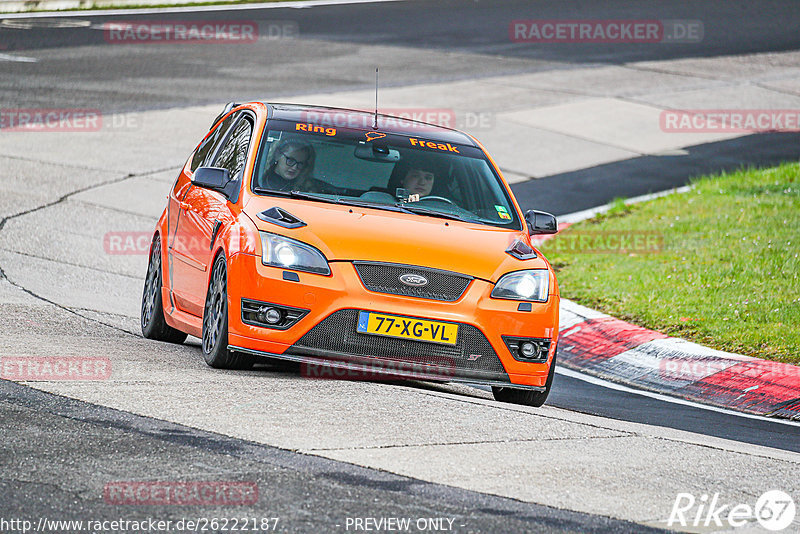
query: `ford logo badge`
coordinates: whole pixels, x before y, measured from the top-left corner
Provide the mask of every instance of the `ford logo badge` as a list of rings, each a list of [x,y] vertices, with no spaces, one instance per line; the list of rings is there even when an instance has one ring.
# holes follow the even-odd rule
[[[398,278],[401,283],[407,286],[418,287],[424,286],[428,284],[428,280],[424,276],[416,274],[411,273],[407,273],[399,276]]]

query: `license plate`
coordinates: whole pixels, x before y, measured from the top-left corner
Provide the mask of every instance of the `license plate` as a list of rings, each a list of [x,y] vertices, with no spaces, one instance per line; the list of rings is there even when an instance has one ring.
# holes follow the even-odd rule
[[[371,334],[436,343],[455,345],[457,340],[458,325],[454,324],[409,317],[390,315],[372,312],[360,311],[357,328],[357,332]]]

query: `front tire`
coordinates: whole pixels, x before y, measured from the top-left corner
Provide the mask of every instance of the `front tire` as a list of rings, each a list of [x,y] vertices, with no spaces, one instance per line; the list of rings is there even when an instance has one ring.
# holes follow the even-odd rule
[[[145,338],[179,344],[185,341],[187,334],[168,325],[165,320],[164,315],[162,292],[163,271],[162,270],[160,237],[156,235],[151,245],[149,265],[144,285],[140,318],[142,333]]]
[[[210,367],[222,369],[246,369],[252,367],[253,359],[250,355],[230,352],[227,348],[228,344],[228,306],[227,283],[227,268],[224,254],[219,254],[214,262],[206,298],[203,317],[202,336],[202,350],[204,359]]]
[[[492,387],[493,396],[496,401],[537,407],[541,407],[544,404],[548,397],[551,389],[555,371],[557,346],[552,359],[545,386],[545,391],[541,392],[524,389],[508,387]]]

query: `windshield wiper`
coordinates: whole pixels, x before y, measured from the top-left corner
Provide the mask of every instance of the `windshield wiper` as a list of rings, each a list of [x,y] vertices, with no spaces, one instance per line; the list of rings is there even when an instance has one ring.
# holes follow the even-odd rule
[[[325,196],[318,195],[311,193],[307,193],[299,191],[286,191],[269,189],[257,187],[253,187],[254,193],[282,196],[290,198],[295,198],[333,203],[340,203],[337,199],[330,198]]]
[[[299,191],[285,191],[254,187],[253,191],[257,193],[269,194],[287,197],[320,201],[330,203],[367,207],[392,211],[402,211],[402,208],[391,204],[384,204],[355,200],[356,199],[348,200],[342,199],[341,197],[333,198],[312,193],[307,193]]]
[[[470,221],[456,214],[445,213],[420,207],[400,203],[392,204],[385,204],[368,202],[355,200],[347,200],[340,198],[332,198],[312,193],[307,193],[299,191],[285,191],[254,187],[253,191],[257,193],[281,196],[285,197],[311,200],[337,204],[351,205],[385,210],[402,212],[436,217],[462,221]]]
[[[393,204],[386,204],[363,201],[352,199],[354,200],[346,200],[340,198],[339,203],[346,205],[351,205],[361,207],[365,207],[385,210],[398,212],[403,210],[397,206]]]
[[[407,204],[398,203],[394,205],[408,213],[430,216],[462,221],[470,221],[456,214],[442,212],[421,207],[414,206],[410,206]]]

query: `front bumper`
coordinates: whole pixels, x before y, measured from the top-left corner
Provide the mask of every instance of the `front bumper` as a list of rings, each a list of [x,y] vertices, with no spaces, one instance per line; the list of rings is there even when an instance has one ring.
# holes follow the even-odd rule
[[[283,269],[262,265],[259,257],[247,254],[236,254],[229,262],[229,346],[231,350],[348,370],[419,379],[476,382],[493,385],[513,385],[538,389],[544,388],[553,354],[543,363],[520,362],[512,356],[502,336],[550,338],[554,350],[558,328],[558,296],[553,294],[547,303],[533,303],[530,311],[518,311],[518,302],[488,298],[493,285],[481,280],[472,280],[463,295],[457,301],[445,302],[369,291],[364,287],[352,262],[331,262],[331,277],[297,272],[298,281],[286,280]],[[355,326],[359,310],[458,323],[460,327],[456,345],[444,345],[358,333]],[[241,298],[260,300],[310,311],[286,331],[261,328],[242,321]]]

